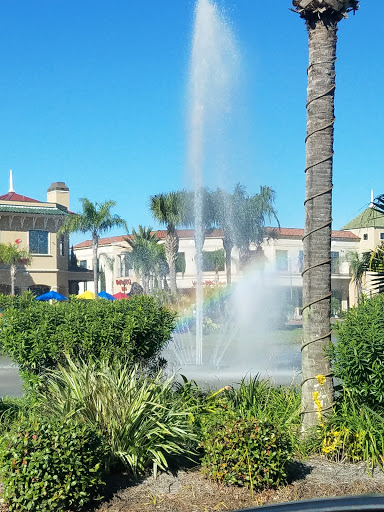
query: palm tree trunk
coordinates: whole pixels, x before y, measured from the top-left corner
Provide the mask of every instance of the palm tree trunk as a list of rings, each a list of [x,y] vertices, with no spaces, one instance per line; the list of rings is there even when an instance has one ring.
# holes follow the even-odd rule
[[[176,294],[177,290],[176,279],[176,262],[179,246],[179,239],[176,230],[172,229],[168,227],[167,232],[165,239],[165,250],[167,262],[169,267],[170,285],[170,289],[173,294]]]
[[[10,275],[11,291],[11,295],[14,296],[15,294],[15,288],[16,270],[16,266],[15,264],[11,264],[10,267]]]
[[[98,264],[97,260],[98,244],[98,236],[96,232],[94,231],[92,235],[92,261],[93,269],[94,289],[95,299],[99,298],[98,297]]]
[[[229,239],[224,236],[223,242],[223,246],[225,251],[225,257],[226,275],[227,285],[231,285],[231,255],[233,247],[233,244],[230,239]]]
[[[333,383],[329,358],[325,355],[325,349],[329,346],[331,331],[330,326],[331,304],[331,229],[333,146],[334,100],[337,20],[325,16],[320,20],[307,22],[309,41],[309,53],[307,113],[306,163],[305,233],[304,238],[303,303],[302,384],[302,423],[304,432],[309,427],[318,423],[323,413],[331,410],[333,402]],[[315,379],[319,374],[326,377],[325,383],[320,385],[323,379]]]

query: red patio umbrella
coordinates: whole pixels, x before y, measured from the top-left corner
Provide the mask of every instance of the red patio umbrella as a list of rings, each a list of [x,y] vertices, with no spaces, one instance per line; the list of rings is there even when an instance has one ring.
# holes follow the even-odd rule
[[[115,294],[112,296],[119,300],[122,299],[129,299],[130,297],[128,295],[121,292],[119,292]]]

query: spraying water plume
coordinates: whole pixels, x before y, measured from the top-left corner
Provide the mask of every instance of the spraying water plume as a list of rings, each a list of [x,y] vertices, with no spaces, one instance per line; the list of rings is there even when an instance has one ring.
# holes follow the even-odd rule
[[[230,98],[236,76],[236,72],[238,65],[238,53],[233,34],[227,22],[215,3],[210,0],[198,0],[196,7],[192,49],[190,67],[189,92],[189,125],[188,164],[194,180],[195,204],[196,283],[196,364],[200,366],[203,362],[202,344],[203,316],[202,252],[204,244],[202,210],[202,194],[205,154],[210,131],[219,128],[219,121],[222,113],[230,109]]]

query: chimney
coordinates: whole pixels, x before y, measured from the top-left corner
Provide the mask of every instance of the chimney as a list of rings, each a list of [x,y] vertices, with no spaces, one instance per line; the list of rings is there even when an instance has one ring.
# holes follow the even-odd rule
[[[53,182],[50,186],[47,192],[47,202],[51,203],[55,203],[63,206],[69,209],[69,189],[64,182]]]

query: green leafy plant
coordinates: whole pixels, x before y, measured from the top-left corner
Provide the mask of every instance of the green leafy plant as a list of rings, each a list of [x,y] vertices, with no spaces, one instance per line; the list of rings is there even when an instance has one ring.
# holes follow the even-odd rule
[[[334,412],[319,429],[321,437],[321,451],[329,458],[338,462],[349,461],[353,462],[366,461],[367,468],[370,472],[377,465],[384,469],[384,410],[377,412],[363,404],[359,403],[359,399],[346,390],[337,400]]]
[[[102,360],[150,363],[157,356],[170,338],[174,325],[175,314],[148,296],[134,296],[130,300],[114,301],[97,300],[93,301],[73,299],[66,303],[52,304],[32,301],[28,298],[11,302],[1,299],[0,304],[4,304],[3,316],[0,321],[0,344],[5,352],[17,363],[24,374],[42,375],[49,369],[55,368],[58,363],[65,361],[64,353],[79,357],[86,361],[95,362]]]
[[[293,385],[285,387],[281,386],[274,386],[267,380],[261,380],[258,375],[253,377],[243,378],[237,388],[231,388],[225,391],[224,395],[218,395],[221,404],[226,406],[226,408],[232,410],[234,414],[240,417],[247,418],[255,417],[267,421],[286,434],[289,438],[290,445],[297,451],[302,452],[303,448],[302,440],[299,435],[300,425],[301,395],[299,388]]]
[[[98,491],[102,483],[102,474],[104,451],[102,438],[85,423],[81,424],[73,421],[46,419],[29,419],[16,422],[13,428],[4,438],[1,451],[0,470],[4,486],[4,497],[11,511],[56,511],[65,512],[69,509],[77,510],[98,496]]]
[[[47,382],[46,390],[40,392],[40,402],[44,411],[57,417],[84,419],[89,425],[100,430],[108,441],[109,453],[109,464],[116,464],[119,460],[136,476],[152,465],[156,474],[157,467],[167,468],[169,457],[186,453],[193,442],[198,443],[194,429],[194,420],[195,402],[173,391],[173,378],[164,379],[160,371],[154,378],[142,371],[138,365],[132,366],[115,362],[112,366],[103,360],[100,365],[78,364],[69,359],[65,367],[59,366],[58,370],[51,372]]]
[[[337,342],[331,345],[330,353],[335,377],[339,379],[344,389],[349,390],[359,401],[374,409],[384,406],[384,295],[378,295],[369,299],[363,299],[357,307],[353,308],[347,313],[343,322],[335,325]]]
[[[0,399],[0,426],[3,432],[9,430],[14,422],[28,416],[31,410],[31,402],[25,397],[5,397]]]
[[[282,434],[271,424],[264,420],[259,420],[253,417],[247,418],[235,417],[229,415],[219,415],[216,422],[203,422],[202,428],[203,440],[201,444],[204,451],[202,462],[203,472],[210,478],[220,483],[242,485],[249,486],[251,490],[262,489],[266,487],[276,487],[286,482],[287,474],[286,468],[291,455],[291,449],[288,438]]]

